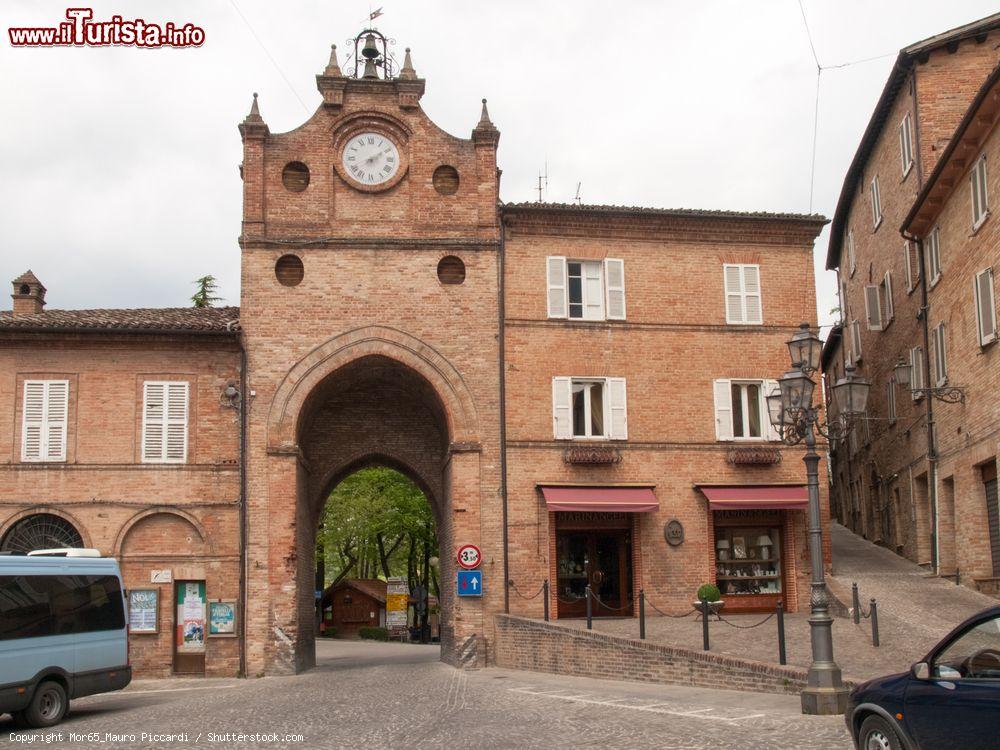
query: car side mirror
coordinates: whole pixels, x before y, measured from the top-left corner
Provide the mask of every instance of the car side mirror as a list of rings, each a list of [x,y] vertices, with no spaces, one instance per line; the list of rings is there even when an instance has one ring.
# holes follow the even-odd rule
[[[930,670],[928,662],[919,662],[912,665],[911,670],[911,674],[915,679],[924,680],[930,679]]]

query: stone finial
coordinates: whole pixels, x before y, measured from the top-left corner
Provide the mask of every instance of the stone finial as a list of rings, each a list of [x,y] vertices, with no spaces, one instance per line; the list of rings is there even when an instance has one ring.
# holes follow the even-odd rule
[[[13,316],[16,317],[41,314],[45,304],[44,300],[46,289],[32,272],[29,270],[12,281],[13,287]]]
[[[247,122],[263,122],[263,119],[260,113],[258,103],[258,93],[254,91],[252,105],[249,113],[245,120]]]
[[[334,43],[331,47],[331,51],[329,61],[322,75],[332,77],[343,77],[337,58],[337,48]]]
[[[481,117],[478,124],[478,127],[495,127],[491,121],[490,118],[487,107],[487,98],[482,98],[482,106]]]
[[[411,52],[409,46],[405,50],[404,62],[398,77],[404,80],[415,80],[417,76],[411,60]]]
[[[269,134],[269,130],[260,113],[258,102],[258,94],[254,91],[253,99],[250,111],[242,123],[238,126],[242,137],[245,139],[249,137],[265,137]]]
[[[487,101],[484,97],[482,101],[482,110],[480,119],[476,126],[472,132],[472,140],[478,144],[491,145],[495,147],[499,140],[499,132],[490,119],[487,107]]]

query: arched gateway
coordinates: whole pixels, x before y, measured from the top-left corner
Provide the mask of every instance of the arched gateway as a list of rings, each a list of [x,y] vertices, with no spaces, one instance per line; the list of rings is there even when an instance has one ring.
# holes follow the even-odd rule
[[[403,469],[428,495],[437,521],[441,551],[442,657],[454,663],[483,660],[491,622],[486,614],[503,609],[503,569],[498,372],[498,311],[497,132],[485,112],[469,140],[455,138],[436,127],[418,106],[424,86],[407,59],[396,77],[346,77],[333,56],[317,83],[325,102],[307,122],[289,133],[271,134],[256,104],[240,128],[244,143],[243,285],[240,319],[247,356],[247,673],[295,671],[311,667],[314,657],[314,554],[317,522],[330,488],[363,464],[380,463]],[[457,544],[474,543],[484,549],[484,597],[456,599],[452,554]],[[439,272],[444,257],[449,269],[461,262],[464,275]]]

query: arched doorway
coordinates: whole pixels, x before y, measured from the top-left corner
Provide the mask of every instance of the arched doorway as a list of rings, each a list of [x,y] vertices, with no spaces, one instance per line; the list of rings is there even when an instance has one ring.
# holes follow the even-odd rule
[[[258,480],[266,485],[266,495],[251,493],[248,563],[250,599],[247,604],[249,670],[261,664],[268,673],[299,671],[314,666],[317,624],[315,598],[315,546],[320,514],[332,487],[362,466],[376,464],[399,468],[419,486],[428,499],[435,518],[440,556],[440,627],[442,660],[478,664],[484,656],[484,607],[490,596],[502,597],[502,582],[490,587],[487,569],[481,598],[455,600],[453,550],[456,532],[463,543],[483,544],[480,494],[483,480],[475,411],[468,389],[456,370],[429,346],[398,331],[374,327],[343,334],[311,352],[289,371],[272,395],[267,420],[267,461],[250,469],[252,483]],[[502,566],[502,558],[493,550],[490,560],[498,572]],[[253,531],[265,521],[265,545]],[[254,653],[255,643],[265,644],[264,654]]]

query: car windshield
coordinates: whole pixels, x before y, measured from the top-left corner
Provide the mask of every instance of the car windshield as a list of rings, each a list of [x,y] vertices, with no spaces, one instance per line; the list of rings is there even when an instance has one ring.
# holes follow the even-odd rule
[[[1000,679],[1000,617],[994,617],[979,624],[962,634],[942,650],[937,657],[934,664],[935,675],[947,679]]]

